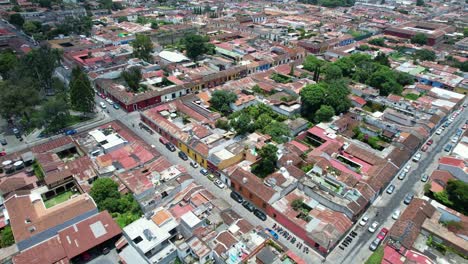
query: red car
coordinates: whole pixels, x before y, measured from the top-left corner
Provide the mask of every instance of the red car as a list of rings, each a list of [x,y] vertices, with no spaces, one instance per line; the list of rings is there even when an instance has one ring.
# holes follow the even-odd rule
[[[382,228],[378,235],[377,234],[377,238],[381,240],[382,241],[383,241],[388,233],[389,230],[385,228]]]
[[[429,146],[433,144],[433,139],[431,139],[427,142],[427,146],[428,144]]]

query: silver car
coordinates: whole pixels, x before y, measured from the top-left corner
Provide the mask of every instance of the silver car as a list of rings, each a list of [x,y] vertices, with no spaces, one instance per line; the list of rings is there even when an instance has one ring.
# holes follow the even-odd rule
[[[371,251],[375,251],[378,247],[380,245],[381,241],[379,238],[377,238],[370,244],[369,248]]]

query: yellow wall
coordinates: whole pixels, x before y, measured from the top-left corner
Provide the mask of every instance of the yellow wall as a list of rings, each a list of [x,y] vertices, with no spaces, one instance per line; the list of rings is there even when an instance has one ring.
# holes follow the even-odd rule
[[[237,163],[241,162],[244,158],[244,152],[242,152],[230,158],[222,161],[219,163],[218,168],[220,170],[222,170]]]
[[[180,142],[177,144],[180,146],[178,146],[180,150],[187,154],[187,156],[196,162],[201,166],[205,168],[207,168],[207,162],[205,158],[201,155],[200,154],[195,152],[194,150],[190,148],[186,145]],[[196,159],[195,157],[196,154]]]

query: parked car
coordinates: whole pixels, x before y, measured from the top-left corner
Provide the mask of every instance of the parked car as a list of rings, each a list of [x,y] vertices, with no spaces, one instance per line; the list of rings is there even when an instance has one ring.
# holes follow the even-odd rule
[[[223,189],[227,186],[219,179],[215,179],[213,182],[215,185],[221,189]]]
[[[168,142],[169,143],[165,144],[166,147],[169,151],[174,152],[176,151],[175,146],[173,144]]]
[[[421,179],[422,182],[427,182],[429,178],[428,174],[422,174]]]
[[[232,191],[230,195],[231,198],[239,203],[242,203],[243,201],[243,199],[240,194],[234,191]]]
[[[388,194],[392,194],[393,193],[395,189],[395,184],[394,186],[393,184],[389,186],[386,191]]]
[[[369,219],[369,217],[368,216],[364,216],[359,223],[360,226],[365,226],[367,223]]]
[[[409,205],[413,199],[414,198],[414,194],[410,193],[408,193],[405,197],[403,202],[405,203],[403,204]]]
[[[370,244],[369,248],[371,251],[375,251],[379,246],[381,242],[381,240],[377,238],[376,239],[375,238],[371,244]]]
[[[383,241],[388,233],[389,230],[386,228],[382,228],[378,235],[377,234],[377,238],[378,238]]]
[[[107,247],[103,248],[103,252],[102,250],[103,255],[107,255],[110,251],[111,250]]]
[[[458,136],[453,136],[455,137],[452,137],[451,141],[452,143],[456,143],[458,140],[459,139]]]
[[[468,126],[467,124],[464,124],[462,128],[462,130],[466,130]]]
[[[266,231],[276,240],[280,239],[279,238],[278,234],[273,230],[269,228],[265,228]]]
[[[422,152],[426,152],[428,150],[429,146],[430,145],[425,144],[427,145],[424,145],[421,149]]]
[[[411,165],[408,165],[404,167],[403,172],[404,172],[408,173],[411,168]]]
[[[166,138],[162,137],[160,137],[159,140],[159,142],[163,144],[164,145],[168,144],[169,143],[170,143]]]
[[[397,220],[399,218],[400,214],[401,213],[399,209],[395,210],[392,214],[392,219]]]
[[[188,159],[187,155],[183,152],[181,151],[179,151],[178,154],[179,158],[180,158],[185,161],[189,160]]]
[[[208,173],[208,170],[204,169],[202,169],[201,168],[200,173],[205,176],[208,175],[209,171]]]
[[[439,135],[441,135],[443,131],[444,130],[440,128],[436,130],[436,134]]]
[[[415,162],[417,162],[421,159],[422,155],[419,151],[418,153],[417,153],[414,155],[412,160]]]
[[[261,211],[257,209],[255,209],[253,213],[253,214],[261,220],[264,221],[266,221],[267,217],[266,217],[265,213],[264,213]]]
[[[369,232],[374,233],[376,231],[379,224],[377,221],[375,221],[369,226],[368,230]]]
[[[447,144],[444,148],[445,153],[446,152],[450,152],[453,146],[451,144]]]
[[[398,175],[398,179],[401,180],[405,179],[405,178],[407,174],[405,171],[403,171]]]
[[[65,135],[73,135],[77,133],[77,130],[73,129],[70,129],[65,131]]]
[[[1,138],[0,141],[1,145],[7,145],[7,142],[5,138]]]
[[[210,173],[210,174],[207,175],[207,177],[210,181],[214,181],[216,179],[215,175]]]
[[[192,161],[191,160],[190,165],[194,168],[198,168],[198,164],[196,162]]]
[[[121,108],[120,107],[117,103],[115,103],[111,106],[113,106],[113,108],[117,110]]]
[[[106,109],[107,107],[104,102],[100,102],[99,104],[102,109]]]
[[[248,211],[252,212],[256,209],[255,208],[249,201],[244,201],[243,203],[242,201],[242,206],[248,210]]]
[[[432,140],[434,139],[429,139],[431,140],[428,140],[426,144],[430,146],[431,145],[432,145],[434,141]]]
[[[104,99],[111,105],[112,105],[115,103],[109,98]]]

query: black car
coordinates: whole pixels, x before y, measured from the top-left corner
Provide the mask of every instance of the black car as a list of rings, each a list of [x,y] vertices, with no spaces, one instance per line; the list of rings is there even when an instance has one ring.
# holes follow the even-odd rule
[[[245,201],[242,203],[243,207],[245,207],[248,211],[252,212],[256,209],[255,208],[249,201]]]
[[[242,203],[243,201],[243,199],[239,193],[232,191],[230,195],[230,197],[239,203]]]
[[[258,217],[260,220],[265,221],[266,221],[267,218],[265,214],[261,211],[257,209],[255,209],[253,213],[254,213],[254,215]]]
[[[1,138],[0,141],[1,145],[7,145],[7,142],[5,138]]]
[[[414,198],[414,194],[409,193],[405,196],[404,203],[404,204],[409,205],[413,199]]]
[[[176,150],[173,144],[172,143],[169,143],[165,144],[166,148],[172,152],[174,152]]]
[[[188,159],[187,155],[183,152],[181,151],[179,151],[178,155],[182,160],[187,161]]]

